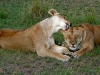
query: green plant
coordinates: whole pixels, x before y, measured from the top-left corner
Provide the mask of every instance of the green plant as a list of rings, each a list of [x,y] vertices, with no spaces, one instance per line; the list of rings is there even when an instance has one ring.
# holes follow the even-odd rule
[[[92,13],[88,13],[85,17],[85,21],[88,23],[95,23],[95,21],[96,19],[94,14]]]
[[[39,0],[35,0],[34,2],[33,0],[30,10],[30,14],[33,19],[44,18],[46,18],[48,16],[49,4],[50,3],[40,4]]]
[[[42,20],[43,19],[47,18],[49,15],[48,16],[48,11],[50,7],[48,2],[47,2],[43,4],[40,4],[42,3],[38,0],[32,0],[34,1],[30,1],[27,5],[26,3],[25,5],[22,12],[21,13],[22,16],[21,19],[22,17],[21,22],[22,24],[24,22],[28,24],[29,23],[33,23],[34,24]]]
[[[0,18],[2,19],[6,19],[8,17],[8,13],[6,11],[2,10],[0,12]]]

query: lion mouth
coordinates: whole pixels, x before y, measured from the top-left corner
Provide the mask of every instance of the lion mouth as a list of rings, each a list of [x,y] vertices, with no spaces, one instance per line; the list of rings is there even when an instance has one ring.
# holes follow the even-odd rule
[[[66,30],[67,30],[71,27],[69,25],[66,25]]]
[[[74,51],[78,48],[72,47],[68,48]]]
[[[66,25],[66,30],[68,30],[72,25],[72,23],[69,24],[71,25]]]

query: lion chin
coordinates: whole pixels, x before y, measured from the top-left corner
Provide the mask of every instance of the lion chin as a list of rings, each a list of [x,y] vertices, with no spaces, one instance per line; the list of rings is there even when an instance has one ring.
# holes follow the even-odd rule
[[[61,29],[65,29],[64,30],[68,29],[71,25],[72,24],[68,21],[62,16],[54,9],[50,9],[48,12],[49,15],[50,13],[51,17],[47,18],[36,24],[32,26],[31,27],[24,30],[19,30],[7,28],[3,29],[0,30],[0,47],[1,47],[8,50],[23,50],[27,51],[36,52],[38,56],[45,57],[49,57],[57,59],[63,61],[67,61],[71,58],[69,56],[61,54],[64,53],[69,53],[69,51],[66,47],[62,47],[55,44],[53,36],[53,34],[57,32]]]

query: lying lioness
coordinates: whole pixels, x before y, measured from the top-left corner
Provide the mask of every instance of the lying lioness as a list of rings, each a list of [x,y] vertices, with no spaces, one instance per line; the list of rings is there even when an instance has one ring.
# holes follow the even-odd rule
[[[29,28],[25,30],[18,30],[8,29],[4,29],[0,30],[0,46],[5,49],[12,50],[21,50],[32,51],[32,52],[36,51],[38,56],[44,57],[48,56],[49,57],[58,59],[59,60],[66,61],[71,57],[69,57],[65,55],[60,54],[64,52],[66,53],[68,52],[67,48],[55,45],[54,38],[53,39],[53,34],[59,31],[60,29],[65,30],[69,28],[71,24],[70,23],[69,21],[65,20],[65,18],[63,16],[59,15],[59,13],[54,9],[52,9],[47,12],[52,16],[49,18],[47,18],[40,22],[35,25],[34,25]]]
[[[65,40],[65,42],[61,45],[68,48],[70,50],[75,52],[70,54],[75,57],[76,58],[77,58],[82,55],[86,52],[92,50],[95,44],[96,45],[100,45],[100,25],[98,26],[93,26],[87,23],[85,24],[84,24],[74,27],[69,28],[67,31],[62,30],[61,32],[63,33]]]

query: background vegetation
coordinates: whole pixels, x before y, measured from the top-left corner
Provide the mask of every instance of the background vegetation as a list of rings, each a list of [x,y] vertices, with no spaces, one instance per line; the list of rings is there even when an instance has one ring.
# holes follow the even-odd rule
[[[73,26],[84,23],[88,22],[94,25],[100,24],[100,1],[98,0],[0,0],[0,29],[5,28],[21,29],[25,29],[31,26],[48,17],[47,11],[51,8],[55,8],[60,14],[65,16],[67,20],[68,20],[73,23]],[[100,62],[100,49],[99,47],[95,47],[93,51],[89,53],[84,54],[83,56],[78,59],[73,59],[73,58],[68,62],[62,62],[54,59],[48,58],[42,58],[37,56],[36,53],[25,52],[21,51],[12,51],[8,50],[0,49],[0,75],[99,75],[100,73],[100,66],[99,68]],[[61,44],[64,39],[63,38],[62,34],[60,32],[54,35],[55,41],[57,44]]]

